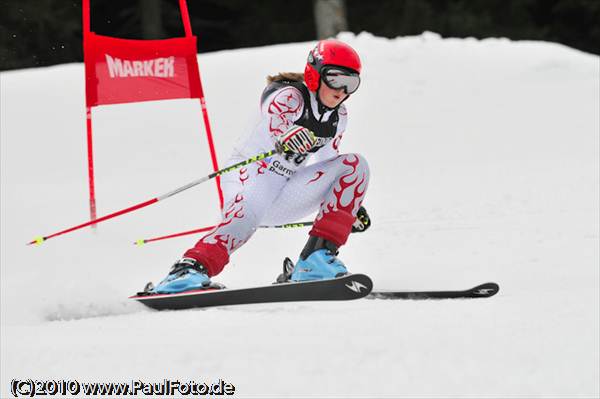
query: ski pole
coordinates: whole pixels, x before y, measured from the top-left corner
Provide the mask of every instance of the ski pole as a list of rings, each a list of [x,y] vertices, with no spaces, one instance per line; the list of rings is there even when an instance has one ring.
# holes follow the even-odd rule
[[[315,223],[312,221],[304,221],[306,222],[301,222],[285,224],[277,225],[262,225],[258,227],[263,228],[268,228],[266,229],[274,228],[278,229],[283,228],[298,228],[307,226],[311,226]]]
[[[240,168],[247,165],[261,160],[277,153],[277,150],[273,150],[259,154],[238,163],[212,173],[207,176],[200,178],[167,193],[149,200],[115,212],[93,220],[58,232],[47,236],[38,236],[26,245],[38,244],[38,245],[51,238],[72,232],[79,229],[111,219],[116,217],[145,207],[173,196],[197,185],[216,177]]]
[[[218,226],[210,226],[202,228],[169,235],[147,239],[140,239],[135,241],[134,244],[135,245],[141,246],[147,243],[178,237],[212,230]],[[311,221],[307,222],[302,222],[286,224],[278,225],[262,225],[258,228],[296,228],[313,225],[314,222]]]
[[[209,231],[215,228],[217,226],[209,226],[202,228],[183,232],[147,239],[140,239],[135,241],[134,244],[135,245],[141,246],[147,243],[157,241],[178,237],[202,232]]]

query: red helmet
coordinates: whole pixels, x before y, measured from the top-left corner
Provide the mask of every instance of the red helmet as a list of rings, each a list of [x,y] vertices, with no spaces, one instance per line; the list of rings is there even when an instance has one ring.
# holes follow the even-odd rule
[[[357,73],[361,73],[361,61],[356,51],[348,45],[340,41],[333,39],[326,39],[318,42],[314,49],[309,52],[307,62],[304,73],[305,82],[309,90],[315,92],[318,90],[321,78],[321,70],[325,65],[337,66],[352,70]]]

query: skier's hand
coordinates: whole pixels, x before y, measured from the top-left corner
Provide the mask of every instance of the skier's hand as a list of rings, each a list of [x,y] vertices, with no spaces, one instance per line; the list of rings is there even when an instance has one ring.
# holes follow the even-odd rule
[[[305,154],[313,147],[316,142],[316,138],[314,132],[304,127],[296,125],[293,125],[281,135],[277,137],[276,147],[279,152],[289,152],[297,154]]]
[[[366,231],[371,225],[371,221],[369,216],[365,208],[362,205],[358,210],[356,219],[352,227],[352,231],[353,233]]]

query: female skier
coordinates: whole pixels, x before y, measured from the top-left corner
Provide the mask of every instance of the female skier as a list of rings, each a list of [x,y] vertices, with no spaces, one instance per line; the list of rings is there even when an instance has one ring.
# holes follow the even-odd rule
[[[279,154],[225,175],[222,181],[225,204],[221,223],[211,232],[202,238],[173,265],[169,274],[151,291],[157,293],[174,293],[211,286],[210,277],[219,274],[228,262],[230,255],[247,241],[261,224],[280,224],[294,221],[318,211],[307,242],[291,274],[285,277],[295,281],[328,279],[348,273],[344,264],[337,258],[338,248],[345,243],[351,231],[363,231],[371,224],[362,204],[370,178],[368,164],[360,154],[339,154],[339,144],[347,124],[347,113],[343,102],[359,88],[361,64],[358,54],[348,45],[333,39],[319,41],[309,54],[304,73],[284,73],[268,78],[268,84],[262,95],[260,120],[243,144],[234,149],[229,165],[275,148],[281,149]]]

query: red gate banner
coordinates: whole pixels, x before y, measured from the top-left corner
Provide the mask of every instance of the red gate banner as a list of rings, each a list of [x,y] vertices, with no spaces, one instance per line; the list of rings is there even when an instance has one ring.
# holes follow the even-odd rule
[[[86,65],[86,94],[88,106],[180,98],[201,98],[200,81],[196,56],[196,36],[158,40],[134,40],[109,37],[95,34],[91,32],[86,35],[84,48]]]

